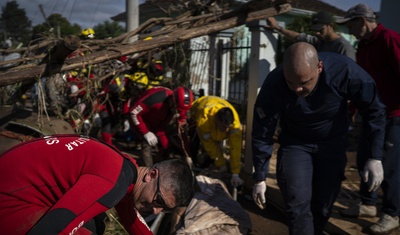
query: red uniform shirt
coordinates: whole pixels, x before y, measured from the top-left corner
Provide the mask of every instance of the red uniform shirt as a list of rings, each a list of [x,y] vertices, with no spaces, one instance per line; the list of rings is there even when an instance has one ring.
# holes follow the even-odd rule
[[[127,203],[122,198],[131,197],[133,188],[137,178],[137,166],[135,160],[125,156],[117,150],[105,144],[93,139],[76,135],[57,135],[23,143],[14,147],[0,155],[0,216],[0,225],[3,234],[93,234],[88,229],[84,228],[85,224],[97,215],[115,206],[119,203]],[[146,224],[135,215],[122,219],[129,222],[132,234],[152,234]],[[118,207],[133,207],[133,205],[125,204]],[[127,216],[123,213],[120,217]]]
[[[146,134],[150,131],[154,133],[159,138],[162,148],[166,149],[168,146],[168,139],[165,132],[166,127],[173,117],[174,111],[167,99],[173,99],[173,91],[167,88],[163,87],[154,87],[144,92],[140,99],[136,101],[130,110],[131,120],[134,129],[142,135]]]

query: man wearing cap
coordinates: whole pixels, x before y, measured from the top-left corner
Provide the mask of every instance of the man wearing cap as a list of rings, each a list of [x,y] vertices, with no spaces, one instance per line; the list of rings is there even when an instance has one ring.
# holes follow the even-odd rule
[[[295,42],[306,42],[312,44],[316,48],[318,52],[332,52],[342,54],[347,56],[355,60],[355,50],[353,46],[345,39],[334,31],[334,21],[333,16],[325,12],[321,11],[312,16],[311,23],[311,30],[315,31],[315,36],[310,35],[305,33],[300,33],[287,29],[280,27],[274,17],[268,17],[267,20],[268,26],[263,26],[268,29],[273,29],[277,31],[285,36],[291,40]]]
[[[379,221],[370,228],[374,234],[378,234],[387,233],[395,228],[399,227],[400,203],[400,96],[398,90],[400,86],[400,36],[397,32],[387,29],[381,24],[377,22],[377,17],[371,8],[364,4],[358,4],[348,10],[344,18],[336,21],[339,24],[346,24],[350,33],[360,40],[358,46],[356,57],[357,63],[367,71],[372,76],[376,83],[383,102],[387,107],[387,119],[385,145],[383,161],[384,175],[384,180],[382,184],[383,196],[382,215]],[[363,216],[376,216],[377,191],[369,192],[365,186],[365,182],[361,182],[360,188],[361,204],[354,206],[342,211],[342,215],[354,217]],[[362,148],[358,148],[358,165],[359,167],[370,158],[370,152]],[[362,132],[360,135],[360,146],[368,146],[368,143],[364,141],[366,137]]]

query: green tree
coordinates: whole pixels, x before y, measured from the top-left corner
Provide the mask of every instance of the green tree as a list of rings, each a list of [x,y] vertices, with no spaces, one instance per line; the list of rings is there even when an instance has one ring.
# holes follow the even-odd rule
[[[96,39],[103,39],[111,37],[116,37],[124,33],[125,33],[125,29],[115,21],[114,22],[104,21],[104,22],[97,25],[93,28],[95,32],[95,35]]]
[[[12,37],[13,41],[18,43],[21,42],[25,44],[30,41],[30,35],[31,21],[27,18],[25,10],[20,8],[18,4],[15,0],[6,3],[6,4],[2,9],[2,13],[0,19],[4,27],[4,39]]]
[[[70,25],[72,24],[64,17],[60,14],[51,14],[47,19],[47,22],[34,26],[33,30],[33,34],[35,35],[50,36],[58,37],[59,36],[62,38],[68,35],[79,35],[81,31],[81,27],[77,24]],[[58,30],[60,33],[60,35],[58,35]]]

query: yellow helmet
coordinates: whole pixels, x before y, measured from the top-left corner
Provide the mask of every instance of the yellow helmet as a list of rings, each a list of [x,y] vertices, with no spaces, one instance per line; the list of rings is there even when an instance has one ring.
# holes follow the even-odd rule
[[[151,79],[150,84],[150,85],[155,86],[160,86],[163,79],[163,76],[161,75],[159,76],[157,76]]]
[[[137,68],[142,69],[147,69],[149,64],[142,58],[139,58],[136,63]]]
[[[129,78],[134,84],[141,88],[144,88],[148,86],[149,80],[146,74],[147,73],[141,72],[136,72],[132,75],[125,74],[125,76]]]
[[[108,91],[114,93],[120,93],[124,91],[125,89],[125,85],[123,77],[118,76],[118,77],[115,78],[113,83],[109,85],[108,86]]]
[[[95,33],[93,29],[91,28],[87,28],[83,30],[82,29],[81,37],[85,38],[89,38],[91,39],[95,37]]]

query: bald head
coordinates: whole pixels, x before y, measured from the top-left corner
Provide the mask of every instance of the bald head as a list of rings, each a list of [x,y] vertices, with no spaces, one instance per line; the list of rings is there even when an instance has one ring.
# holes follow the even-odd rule
[[[286,50],[284,55],[283,66],[285,79],[290,89],[300,96],[307,96],[313,90],[318,79],[318,75],[322,70],[322,62],[319,61],[317,51],[310,43],[299,42],[292,45]]]
[[[318,63],[318,55],[316,49],[309,43],[300,42],[292,45],[285,51],[283,63],[285,72],[289,72],[297,74],[302,74],[309,71],[309,69],[314,69]]]

